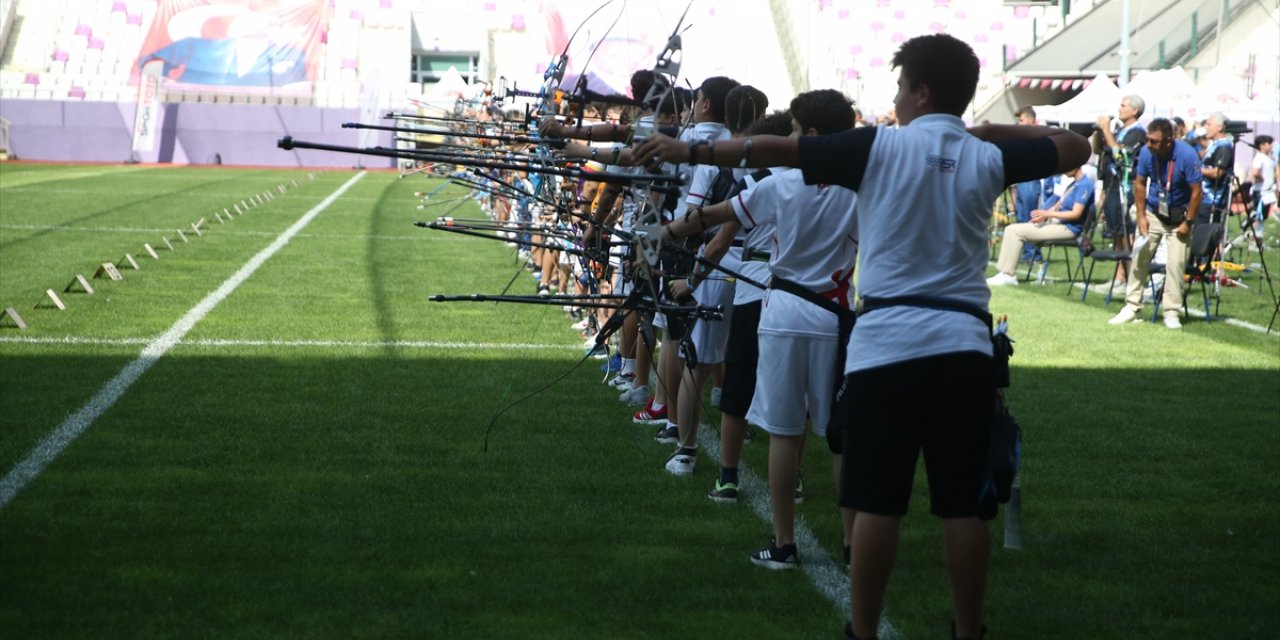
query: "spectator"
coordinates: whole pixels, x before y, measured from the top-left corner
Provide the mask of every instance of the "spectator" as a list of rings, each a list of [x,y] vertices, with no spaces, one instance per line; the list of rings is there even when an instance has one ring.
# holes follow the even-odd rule
[[[1145,139],[1145,131],[1138,121],[1145,109],[1145,102],[1138,95],[1128,95],[1122,99],[1117,113],[1119,122],[1117,132],[1112,132],[1113,123],[1109,115],[1098,116],[1096,125],[1104,140],[1104,148],[1099,160],[1099,172],[1103,185],[1103,198],[1102,203],[1106,224],[1103,237],[1111,237],[1115,250],[1126,251],[1131,247],[1130,241],[1134,230],[1134,221],[1129,214],[1129,208],[1134,204],[1133,181],[1133,167]],[[1124,265],[1118,264],[1114,280],[1116,284],[1123,284],[1125,276]]]
[[[1014,185],[1015,223],[1027,223],[1031,221],[1032,211],[1043,207],[1048,194],[1043,192],[1043,181],[1033,180]],[[1030,126],[1037,124],[1037,117],[1033,107],[1024,104],[1015,114],[1019,125]],[[1031,262],[1039,258],[1040,254],[1039,249],[1031,245],[1023,247],[1021,258],[1025,261]]]
[[[1174,139],[1171,122],[1157,118],[1148,125],[1147,144],[1140,154],[1134,186],[1138,216],[1139,248],[1133,259],[1133,272],[1128,284],[1124,308],[1110,320],[1111,325],[1141,320],[1142,292],[1152,257],[1161,245],[1165,243],[1167,253],[1163,302],[1165,326],[1171,329],[1181,329],[1179,316],[1183,297],[1182,285],[1190,230],[1198,216],[1202,198],[1202,174],[1199,160],[1190,146]]]
[[[1227,213],[1230,195],[1232,174],[1234,167],[1234,139],[1225,132],[1226,117],[1220,113],[1214,113],[1205,120],[1205,138],[1207,142],[1201,170],[1204,179],[1203,190],[1204,205],[1208,208],[1210,221],[1223,221]]]
[[[1046,208],[1032,211],[1029,222],[1013,224],[1005,228],[996,274],[987,280],[989,286],[1018,285],[1016,271],[1018,256],[1025,242],[1036,242],[1052,240],[1072,240],[1080,234],[1094,205],[1094,181],[1085,175],[1081,166],[1063,175],[1071,181],[1064,183],[1064,194],[1051,196],[1046,202]]]

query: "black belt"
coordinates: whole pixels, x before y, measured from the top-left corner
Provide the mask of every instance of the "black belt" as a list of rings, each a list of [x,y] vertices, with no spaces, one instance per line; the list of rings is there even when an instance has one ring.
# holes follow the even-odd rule
[[[734,239],[731,243],[731,247],[741,248],[745,246],[745,239]]]

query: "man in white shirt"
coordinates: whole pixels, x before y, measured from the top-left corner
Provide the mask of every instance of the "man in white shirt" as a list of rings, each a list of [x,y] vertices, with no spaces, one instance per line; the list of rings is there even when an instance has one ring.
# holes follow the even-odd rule
[[[862,314],[849,339],[844,396],[838,400],[845,438],[840,505],[856,511],[852,537],[851,618],[845,637],[863,640],[875,637],[897,551],[901,520],[909,501],[916,462],[923,451],[929,478],[932,512],[942,519],[954,610],[953,638],[981,638],[990,546],[987,522],[996,512],[985,477],[995,386],[985,273],[988,257],[988,226],[993,202],[1008,185],[1064,172],[1087,161],[1091,149],[1086,139],[1069,131],[1036,126],[982,125],[966,131],[962,119],[976,90],[979,64],[970,46],[950,35],[938,34],[914,38],[904,43],[891,61],[900,71],[895,105],[901,128],[864,128],[833,135],[790,138],[755,136],[718,145],[714,163],[724,166],[800,166],[807,183],[840,185],[857,191]],[[633,150],[651,165],[661,161],[711,162],[707,151],[656,135]]]

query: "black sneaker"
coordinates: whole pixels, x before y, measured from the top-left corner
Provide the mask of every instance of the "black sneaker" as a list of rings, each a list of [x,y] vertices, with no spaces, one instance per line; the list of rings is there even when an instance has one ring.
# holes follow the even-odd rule
[[[797,568],[799,564],[796,544],[784,545],[780,547],[776,546],[775,541],[771,540],[769,545],[751,554],[751,563],[773,570],[787,570]]]
[[[655,441],[668,444],[675,444],[679,442],[679,434],[678,427],[673,425],[669,426],[666,426],[660,429],[655,436]]]

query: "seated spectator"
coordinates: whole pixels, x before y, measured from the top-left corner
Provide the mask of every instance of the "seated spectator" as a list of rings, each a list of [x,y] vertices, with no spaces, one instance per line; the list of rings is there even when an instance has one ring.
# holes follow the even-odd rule
[[[1031,222],[1012,224],[1005,228],[1003,241],[997,265],[998,272],[986,281],[989,286],[1018,285],[1018,280],[1015,273],[1024,243],[1054,240],[1072,240],[1080,234],[1094,206],[1094,181],[1085,175],[1081,167],[1064,174],[1065,179],[1060,185],[1061,193],[1056,193],[1046,200],[1046,208],[1031,211]]]

